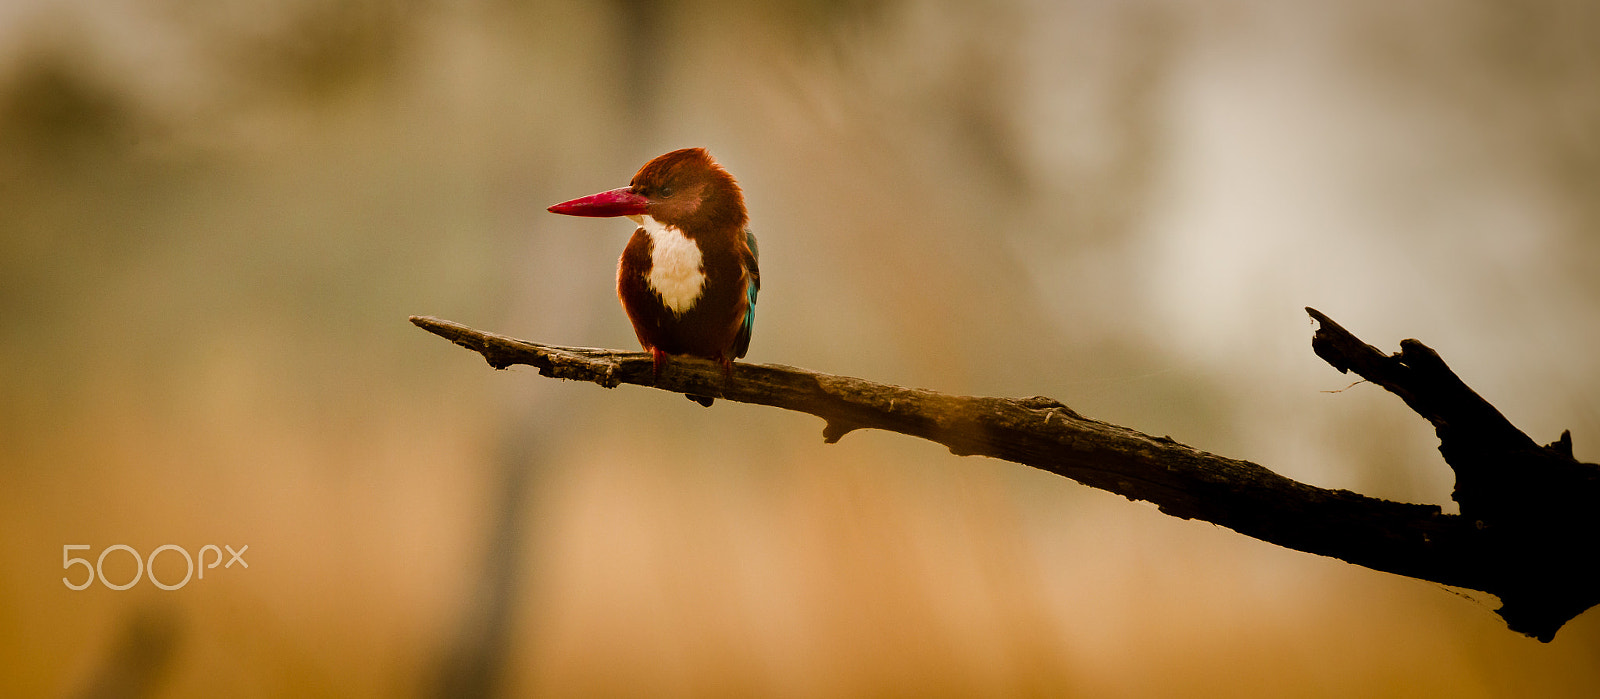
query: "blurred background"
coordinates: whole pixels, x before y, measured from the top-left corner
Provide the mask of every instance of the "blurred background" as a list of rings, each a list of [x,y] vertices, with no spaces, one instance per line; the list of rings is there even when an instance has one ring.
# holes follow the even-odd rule
[[[670,393],[550,381],[523,367],[502,372],[405,321],[421,313],[554,344],[637,347],[612,290],[629,223],[549,216],[547,204],[623,185],[649,157],[684,146],[707,146],[743,184],[761,245],[764,288],[749,358],[955,393],[1055,397],[1087,415],[1265,465],[1301,481],[1456,509],[1430,427],[1381,390],[1336,373],[1309,351],[1311,305],[1385,351],[1418,337],[1539,442],[1570,428],[1580,460],[1600,459],[1600,5],[1588,2],[975,1],[688,1],[2,0],[0,14],[0,692],[13,696],[1457,696],[1593,696],[1600,687],[1600,614],[1582,615],[1546,645],[1505,630],[1494,599],[1287,550],[1010,463],[964,458],[903,436],[861,432],[824,446],[817,418],[721,401],[707,410]],[[128,547],[99,560],[109,584],[180,581],[201,547],[249,549],[176,590],[77,585],[88,561]]]

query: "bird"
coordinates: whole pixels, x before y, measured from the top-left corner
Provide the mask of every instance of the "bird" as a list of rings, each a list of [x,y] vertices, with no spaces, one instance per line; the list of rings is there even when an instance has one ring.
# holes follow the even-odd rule
[[[652,159],[638,170],[629,185],[552,205],[548,212],[583,217],[627,217],[637,225],[618,262],[617,293],[642,348],[651,354],[655,379],[673,354],[699,357],[720,363],[727,381],[732,381],[732,362],[748,354],[760,284],[757,241],[750,229],[742,191],[736,180],[702,147],[675,150]],[[713,399],[690,394],[691,399],[708,407]]]

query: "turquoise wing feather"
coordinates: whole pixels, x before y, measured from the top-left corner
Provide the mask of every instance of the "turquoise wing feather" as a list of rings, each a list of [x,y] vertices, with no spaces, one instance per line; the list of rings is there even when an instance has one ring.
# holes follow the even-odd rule
[[[747,305],[745,314],[735,338],[731,353],[731,358],[743,358],[747,353],[753,330],[757,296],[760,286],[758,263],[759,254],[756,238],[751,230],[745,231],[748,254],[744,261],[747,282],[746,287]]]

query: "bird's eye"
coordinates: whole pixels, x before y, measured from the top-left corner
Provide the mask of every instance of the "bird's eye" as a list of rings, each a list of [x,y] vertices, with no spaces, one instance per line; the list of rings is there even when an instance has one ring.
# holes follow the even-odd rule
[[[667,185],[662,185],[658,190],[659,195],[663,197],[668,197],[672,196],[674,190],[671,186]]]

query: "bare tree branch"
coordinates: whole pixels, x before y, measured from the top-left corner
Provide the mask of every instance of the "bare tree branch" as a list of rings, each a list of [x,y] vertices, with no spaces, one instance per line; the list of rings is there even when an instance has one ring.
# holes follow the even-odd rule
[[[1401,353],[1390,357],[1365,344],[1314,309],[1306,309],[1321,326],[1313,338],[1314,351],[1340,371],[1351,370],[1393,392],[1437,427],[1446,459],[1457,472],[1462,515],[1444,515],[1438,506],[1394,502],[1300,483],[1250,462],[1206,453],[1174,441],[1084,417],[1054,399],[956,396],[779,365],[738,363],[730,382],[716,363],[676,356],[656,379],[649,353],[543,345],[480,331],[447,320],[412,316],[415,325],[477,352],[496,368],[525,363],[549,377],[593,382],[609,388],[625,383],[805,412],[825,419],[823,439],[831,444],[855,429],[877,428],[943,443],[956,455],[981,455],[1033,466],[1131,499],[1153,502],[1166,515],[1211,522],[1267,542],[1392,573],[1495,594],[1503,601],[1499,612],[1510,628],[1548,642],[1565,622],[1600,602],[1600,575],[1590,561],[1600,544],[1600,467],[1572,459],[1569,436],[1546,448],[1536,445],[1451,373],[1436,353],[1414,340],[1404,340]]]

